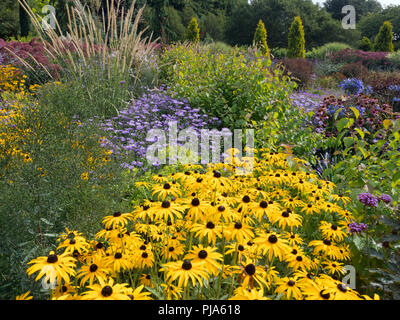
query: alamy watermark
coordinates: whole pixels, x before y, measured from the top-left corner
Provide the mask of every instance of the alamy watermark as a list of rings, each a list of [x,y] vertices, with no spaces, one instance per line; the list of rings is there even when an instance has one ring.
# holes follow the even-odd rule
[[[190,127],[183,130],[178,131],[178,123],[173,121],[168,123],[168,131],[160,129],[156,129],[150,130],[147,134],[146,141],[152,144],[146,150],[146,158],[149,163],[153,165],[174,164],[215,164],[223,162],[228,164],[237,165],[236,174],[244,173],[251,173],[254,167],[254,129],[236,129],[232,132],[228,129],[224,129],[220,131],[215,129],[209,130],[208,129],[196,130]],[[242,146],[245,139],[245,148]],[[245,150],[245,156],[242,155]]]
[[[347,30],[348,29],[356,29],[356,10],[354,6],[352,5],[347,5],[342,8],[342,14],[346,14],[347,15],[343,17],[342,22],[342,27]]]

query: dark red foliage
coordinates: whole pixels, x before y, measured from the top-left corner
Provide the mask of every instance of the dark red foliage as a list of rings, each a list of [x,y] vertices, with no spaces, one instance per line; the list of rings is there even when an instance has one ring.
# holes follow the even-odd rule
[[[385,103],[392,103],[393,97],[393,93],[388,89],[392,86],[400,86],[400,74],[396,73],[370,73],[365,76],[362,79],[364,83],[371,86],[375,96],[379,97],[379,100]]]
[[[368,69],[359,62],[355,63],[350,63],[343,66],[340,71],[346,78],[361,78],[367,75],[369,71],[368,70]]]
[[[312,79],[313,71],[313,66],[312,62],[302,58],[285,58],[282,62],[283,67],[286,75],[290,76],[293,81],[298,82],[299,86],[303,87],[308,85]]]

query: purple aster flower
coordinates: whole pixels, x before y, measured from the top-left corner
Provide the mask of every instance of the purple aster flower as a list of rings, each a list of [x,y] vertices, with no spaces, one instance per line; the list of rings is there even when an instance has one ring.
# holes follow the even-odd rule
[[[379,200],[387,204],[391,203],[393,200],[391,196],[386,194],[382,194],[379,198]]]
[[[368,228],[369,227],[365,224],[363,223],[357,224],[356,222],[352,222],[348,224],[348,225],[350,229],[350,233],[353,235],[357,233],[360,233]]]
[[[369,193],[360,193],[358,197],[359,201],[365,205],[366,206],[377,207],[379,199],[378,198],[374,196]]]

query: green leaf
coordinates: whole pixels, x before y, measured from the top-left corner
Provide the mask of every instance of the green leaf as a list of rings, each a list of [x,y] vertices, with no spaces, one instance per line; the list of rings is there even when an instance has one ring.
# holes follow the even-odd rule
[[[360,114],[358,110],[356,108],[352,107],[349,108],[354,112],[356,119],[358,119]]]

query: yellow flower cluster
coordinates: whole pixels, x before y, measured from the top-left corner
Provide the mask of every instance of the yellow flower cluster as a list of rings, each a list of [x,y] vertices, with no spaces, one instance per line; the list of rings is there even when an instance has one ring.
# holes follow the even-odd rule
[[[176,299],[272,299],[363,300],[372,298],[363,296],[340,281],[344,265],[352,262],[348,243],[348,223],[353,220],[352,213],[343,208],[350,199],[333,193],[335,186],[332,182],[320,180],[303,165],[301,160],[286,154],[261,150],[257,154],[253,172],[246,174],[237,174],[236,165],[218,164],[205,167],[198,165],[186,165],[182,171],[167,175],[155,175],[150,182],[139,182],[135,185],[148,195],[148,199],[128,213],[117,212],[104,218],[102,222],[104,228],[96,234],[93,241],[87,240],[80,232],[67,230],[59,237],[58,254],[52,252],[46,257],[39,257],[29,263],[28,275],[39,272],[35,280],[45,277],[58,285],[51,292],[54,299],[150,299],[150,293],[154,294],[153,298]]]

